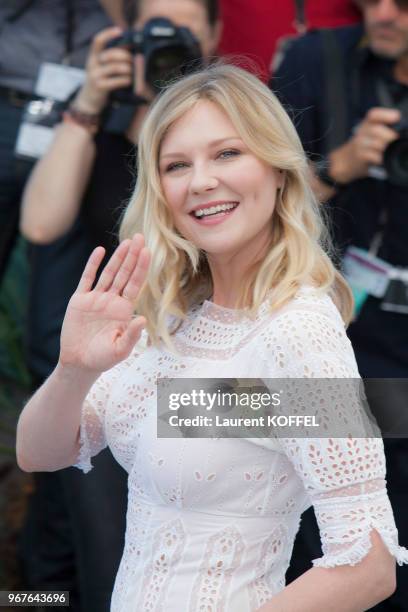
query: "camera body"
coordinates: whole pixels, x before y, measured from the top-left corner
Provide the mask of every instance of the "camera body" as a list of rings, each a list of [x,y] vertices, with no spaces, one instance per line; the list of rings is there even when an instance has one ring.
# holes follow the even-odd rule
[[[404,187],[408,187],[408,119],[402,119],[399,123],[393,126],[393,129],[398,132],[399,138],[389,144],[384,153],[383,161],[383,165],[387,173],[387,177],[390,182],[396,185]]]
[[[121,36],[114,39],[108,43],[107,48],[125,47],[133,54],[143,54],[145,62],[145,80],[154,92],[158,92],[170,79],[183,74],[194,67],[196,68],[201,64],[202,54],[199,42],[188,28],[175,26],[169,19],[159,17],[148,20],[142,30],[127,30]],[[131,87],[114,92],[113,98],[127,103],[136,101]]]

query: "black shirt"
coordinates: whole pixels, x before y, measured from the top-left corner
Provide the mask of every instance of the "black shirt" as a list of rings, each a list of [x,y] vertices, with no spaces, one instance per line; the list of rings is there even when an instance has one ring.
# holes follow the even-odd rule
[[[59,341],[62,323],[69,300],[77,285],[89,255],[96,246],[101,245],[107,249],[105,263],[117,244],[120,217],[131,195],[136,179],[136,168],[135,147],[123,136],[100,132],[96,138],[96,157],[79,217],[72,228],[61,238],[49,245],[31,245],[30,250],[30,290],[26,342],[26,352],[29,368],[38,382],[42,382],[51,372],[55,366],[59,355]]]
[[[136,147],[124,135],[106,133],[102,131],[95,137],[96,157],[81,209],[82,220],[89,238],[96,246],[101,245],[107,249],[107,255],[110,255],[118,243],[118,234],[121,217],[129,201],[136,182]]]

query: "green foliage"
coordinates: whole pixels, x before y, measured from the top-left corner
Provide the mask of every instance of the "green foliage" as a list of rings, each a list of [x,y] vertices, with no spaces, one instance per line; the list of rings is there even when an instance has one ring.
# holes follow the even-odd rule
[[[20,240],[15,248],[0,290],[0,373],[2,377],[8,378],[24,387],[28,387],[30,383],[30,378],[24,362],[23,349],[23,333],[25,321],[27,298],[28,274],[26,258],[26,246],[23,240]],[[0,392],[0,408],[2,404],[1,390]]]
[[[0,456],[14,458],[15,434],[15,423],[24,401],[29,394],[30,384],[30,377],[24,361],[23,348],[23,337],[26,313],[28,276],[25,242],[20,239],[14,251],[0,290]]]

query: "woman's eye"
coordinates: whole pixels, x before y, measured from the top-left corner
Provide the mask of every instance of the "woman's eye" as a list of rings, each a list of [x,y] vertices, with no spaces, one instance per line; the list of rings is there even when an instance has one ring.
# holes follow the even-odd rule
[[[240,151],[235,149],[229,149],[221,152],[220,151],[219,157],[222,159],[228,159],[228,158],[240,155]]]
[[[186,167],[186,163],[184,162],[173,162],[166,167],[166,172],[170,172],[176,170]]]

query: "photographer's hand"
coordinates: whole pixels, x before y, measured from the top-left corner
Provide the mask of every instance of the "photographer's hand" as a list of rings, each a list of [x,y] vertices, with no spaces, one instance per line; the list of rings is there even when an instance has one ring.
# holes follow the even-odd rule
[[[346,184],[354,180],[367,177],[371,165],[381,165],[383,161],[383,154],[388,145],[398,138],[398,133],[391,127],[401,119],[399,110],[379,107],[373,107],[367,113],[363,120],[357,127],[352,137],[343,145],[329,154],[330,165],[330,176],[340,184]]]
[[[99,114],[106,105],[109,94],[114,90],[130,86],[133,80],[134,63],[132,54],[124,47],[106,48],[107,43],[120,35],[123,31],[117,27],[112,27],[99,32],[93,39],[86,65],[86,79],[75,100],[74,104],[81,111],[91,114]]]

